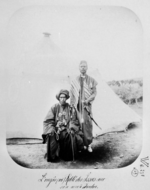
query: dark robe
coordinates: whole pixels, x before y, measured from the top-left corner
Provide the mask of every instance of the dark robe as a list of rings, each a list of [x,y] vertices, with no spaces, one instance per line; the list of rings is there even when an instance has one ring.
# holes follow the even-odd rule
[[[71,160],[75,159],[79,150],[83,149],[83,141],[82,137],[83,135],[81,131],[79,123],[75,109],[70,107],[71,106],[67,103],[63,106],[62,106],[58,103],[51,107],[43,123],[43,133],[42,135],[43,139],[43,143],[47,143],[47,161],[53,161],[58,157],[59,157],[65,160]],[[58,130],[58,123],[61,122],[60,130]]]

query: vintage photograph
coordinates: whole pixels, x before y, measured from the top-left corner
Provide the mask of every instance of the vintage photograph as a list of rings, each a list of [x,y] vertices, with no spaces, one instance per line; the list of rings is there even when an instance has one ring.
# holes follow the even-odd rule
[[[6,135],[6,145],[8,153],[12,160],[19,166],[32,169],[115,169],[127,167],[136,161],[139,156],[142,149],[143,133],[143,36],[143,30],[141,22],[138,16],[131,10],[125,7],[109,6],[35,6],[21,7],[12,14],[7,24],[5,34],[5,48],[4,52],[6,65],[7,85]]]

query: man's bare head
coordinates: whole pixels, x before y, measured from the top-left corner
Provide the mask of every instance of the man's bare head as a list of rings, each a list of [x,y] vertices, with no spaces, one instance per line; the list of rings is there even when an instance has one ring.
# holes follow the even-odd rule
[[[84,60],[82,60],[79,65],[79,69],[81,74],[83,75],[86,74],[88,67],[87,62]]]

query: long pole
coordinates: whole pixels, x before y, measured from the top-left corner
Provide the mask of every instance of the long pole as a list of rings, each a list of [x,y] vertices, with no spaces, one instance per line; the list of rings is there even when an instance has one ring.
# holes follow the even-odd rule
[[[70,131],[71,142],[72,150],[73,161],[74,163],[74,149],[73,138],[71,133]]]
[[[83,89],[84,91],[83,86],[83,79],[84,78],[80,77],[80,100],[79,105],[80,109],[79,107],[80,110],[79,111],[81,115],[81,124],[83,127],[84,120],[83,116],[84,112],[84,108],[83,110],[84,106],[83,108],[84,94],[84,93]]]

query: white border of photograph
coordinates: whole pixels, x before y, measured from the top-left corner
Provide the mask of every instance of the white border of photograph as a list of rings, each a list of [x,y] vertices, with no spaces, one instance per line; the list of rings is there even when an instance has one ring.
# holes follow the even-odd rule
[[[135,188],[139,190],[143,189],[148,190],[150,187],[149,176],[150,178],[150,171],[149,167],[145,166],[145,177],[139,176],[134,178],[131,174],[134,168],[140,168],[141,159],[146,158],[150,156],[150,142],[149,138],[150,130],[150,122],[149,115],[150,111],[149,102],[150,93],[149,88],[149,77],[150,47],[150,4],[149,0],[141,0],[137,1],[133,0],[120,1],[116,0],[108,0],[94,1],[90,0],[84,1],[74,1],[70,0],[60,1],[40,1],[36,0],[24,1],[15,0],[13,1],[0,1],[1,8],[3,12],[7,11],[7,17],[1,19],[1,26],[5,32],[6,24],[13,13],[20,8],[26,6],[31,6],[36,4],[41,6],[45,4],[52,5],[69,5],[74,6],[79,5],[83,6],[87,5],[92,6],[92,5],[107,6],[121,6],[129,9],[133,11],[138,17],[141,21],[144,33],[144,85],[143,118],[143,145],[141,153],[136,161],[132,164],[127,167],[118,169],[84,170],[61,170],[33,169],[33,170],[26,168],[21,167],[14,162],[9,155],[7,151],[6,144],[6,135],[5,112],[7,100],[5,96],[6,94],[4,84],[2,80],[5,81],[5,65],[1,59],[2,71],[1,82],[3,85],[2,91],[1,116],[0,149],[0,173],[1,181],[0,183],[1,189],[20,189],[24,190],[29,189],[45,189],[46,187],[52,189],[70,189],[70,184],[68,188],[64,185],[62,185],[60,179],[64,179],[70,176],[77,176],[85,179],[88,176],[96,179],[95,186],[99,189],[124,190],[128,189],[129,190]],[[79,183],[67,182],[75,186],[80,185],[80,179]],[[46,175],[47,181],[42,180]],[[86,183],[91,185],[94,183],[90,183]],[[53,179],[53,182],[50,181]]]

